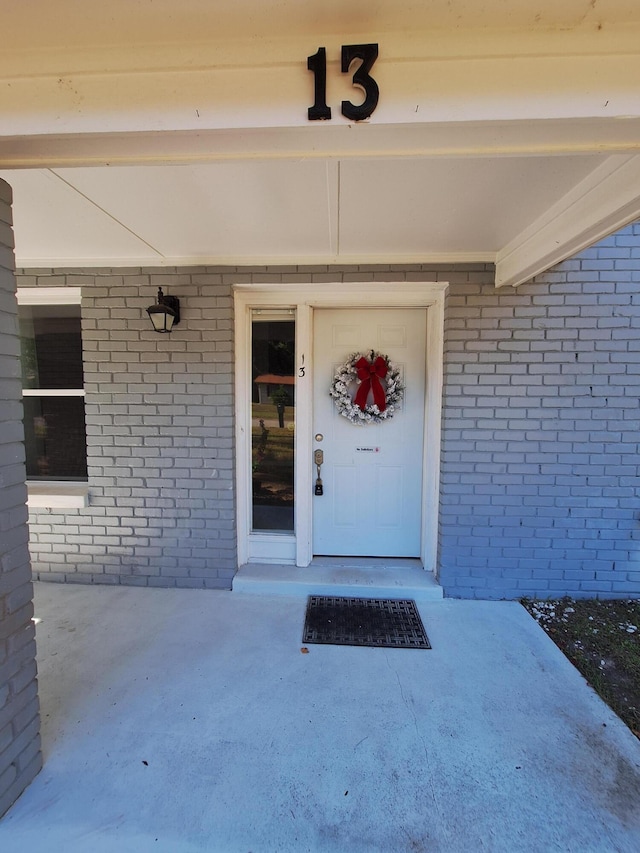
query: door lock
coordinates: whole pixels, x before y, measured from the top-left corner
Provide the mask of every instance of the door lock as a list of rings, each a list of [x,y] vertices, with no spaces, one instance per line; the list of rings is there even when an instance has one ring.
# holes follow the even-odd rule
[[[317,496],[323,496],[323,486],[321,476],[321,467],[323,463],[323,451],[320,449],[316,449],[314,453],[314,462],[316,466],[317,474],[317,478],[315,484],[314,494]]]

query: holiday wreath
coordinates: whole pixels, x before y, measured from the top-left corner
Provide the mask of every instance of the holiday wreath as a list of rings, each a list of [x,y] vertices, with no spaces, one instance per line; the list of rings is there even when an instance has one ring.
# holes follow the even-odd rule
[[[340,415],[357,425],[364,425],[370,423],[380,423],[393,417],[397,406],[401,403],[404,393],[404,388],[398,368],[389,360],[388,356],[372,350],[367,353],[354,353],[337,369],[329,392]],[[358,386],[355,395],[352,397],[354,386]],[[367,402],[371,393],[374,402]]]

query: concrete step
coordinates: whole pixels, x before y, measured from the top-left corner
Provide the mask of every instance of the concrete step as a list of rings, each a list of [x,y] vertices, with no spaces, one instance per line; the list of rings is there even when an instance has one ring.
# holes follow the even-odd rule
[[[241,566],[233,579],[232,588],[235,593],[255,595],[281,595],[305,598],[311,594],[372,598],[405,598],[420,601],[437,601],[443,598],[442,587],[437,584],[432,573],[424,570],[419,560],[392,559],[376,559],[332,557],[314,559],[308,567],[302,568],[289,565],[252,563]]]

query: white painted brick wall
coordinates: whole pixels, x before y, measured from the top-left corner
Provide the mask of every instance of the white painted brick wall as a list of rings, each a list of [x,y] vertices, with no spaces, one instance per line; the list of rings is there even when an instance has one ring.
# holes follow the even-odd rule
[[[0,180],[0,816],[7,810],[41,768],[39,709],[37,691],[31,574],[29,561],[22,417],[19,354],[19,347],[11,223],[11,192],[7,184]]]

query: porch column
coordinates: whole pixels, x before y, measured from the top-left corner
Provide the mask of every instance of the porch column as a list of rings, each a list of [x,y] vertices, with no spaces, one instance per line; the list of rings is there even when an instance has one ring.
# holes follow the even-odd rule
[[[31,575],[28,540],[21,392],[15,273],[11,207],[12,195],[10,186],[0,179],[0,816],[6,811],[40,770],[42,763],[39,731],[40,725],[37,689]]]

